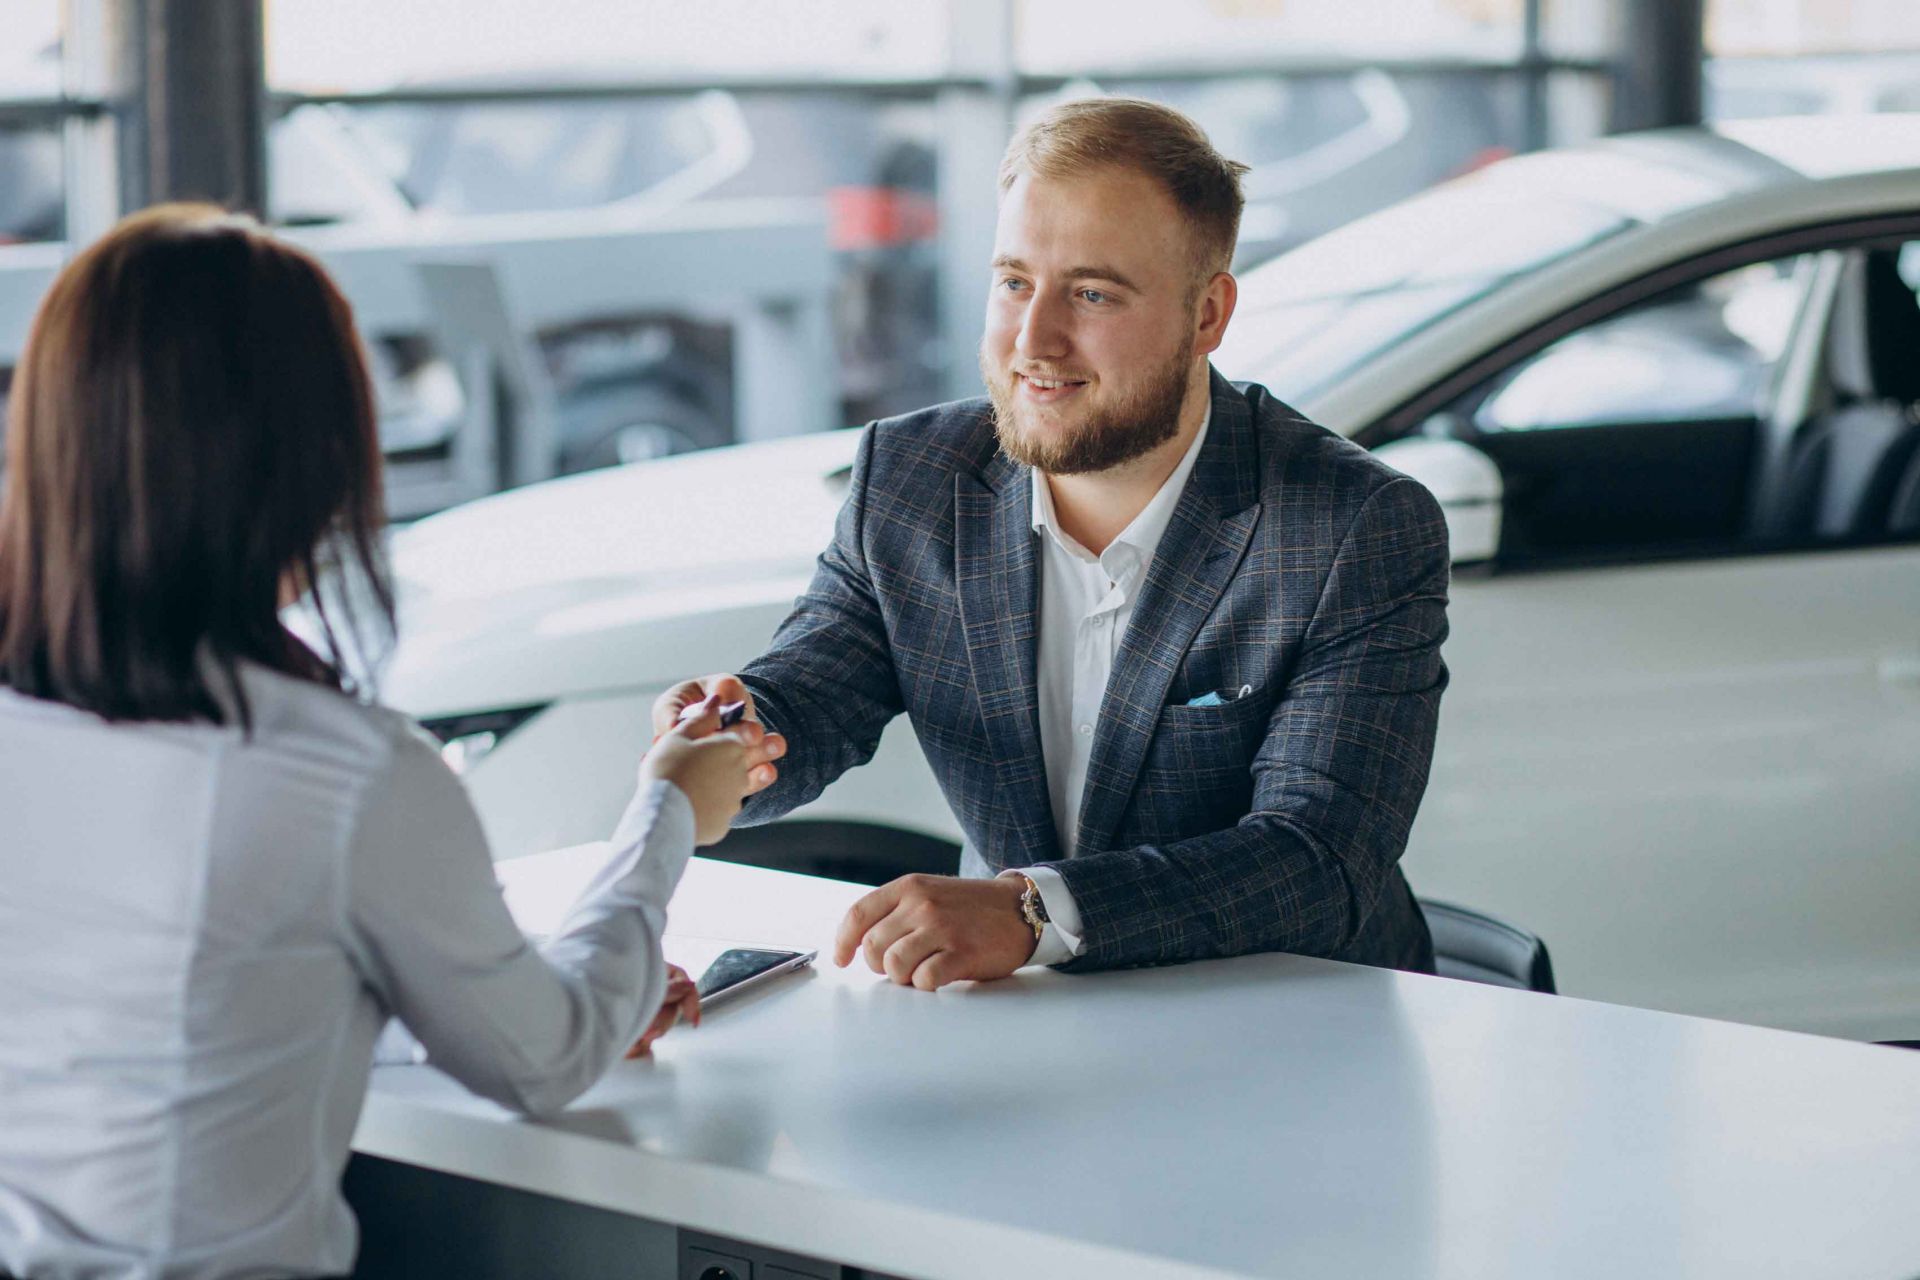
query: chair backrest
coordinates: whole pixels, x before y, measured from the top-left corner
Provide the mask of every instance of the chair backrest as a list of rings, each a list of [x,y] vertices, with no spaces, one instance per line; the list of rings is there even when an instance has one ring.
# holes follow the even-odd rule
[[[940,837],[871,822],[809,819],[793,819],[732,831],[706,854],[714,859],[878,886],[904,875],[917,873],[951,875],[958,870],[960,845]]]
[[[721,860],[878,886],[904,875],[916,873],[951,875],[957,870],[960,845],[940,837],[870,822],[838,820],[792,819],[761,826],[736,829],[706,855]],[[1420,903],[1433,937],[1439,975],[1552,994],[1556,990],[1547,949],[1537,936],[1490,915],[1451,904],[1421,898]]]
[[[1916,453],[1909,463],[1907,470],[1898,483],[1889,510],[1887,533],[1894,537],[1902,537],[1920,533],[1920,453]]]
[[[1551,994],[1556,990],[1547,948],[1537,936],[1488,914],[1431,899],[1419,899],[1433,938],[1437,972],[1442,976]]]

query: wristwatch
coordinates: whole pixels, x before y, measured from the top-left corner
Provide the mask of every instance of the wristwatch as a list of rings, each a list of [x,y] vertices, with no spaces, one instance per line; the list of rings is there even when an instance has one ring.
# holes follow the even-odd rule
[[[1037,885],[1031,877],[1021,873],[1020,878],[1025,886],[1020,901],[1020,908],[1024,920],[1033,930],[1037,945],[1043,936],[1045,927],[1049,920],[1044,902]]]

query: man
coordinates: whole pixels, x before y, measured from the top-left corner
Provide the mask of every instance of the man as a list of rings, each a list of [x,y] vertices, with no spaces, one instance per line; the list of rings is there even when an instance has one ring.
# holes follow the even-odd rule
[[[1236,306],[1231,260],[1242,202],[1239,174],[1183,115],[1148,102],[1108,99],[1060,105],[1014,140],[1006,156],[980,365],[991,395],[875,423],[865,433],[833,542],[768,652],[739,674],[687,682],[660,698],[656,728],[705,695],[749,700],[753,714],[788,740],[777,781],[746,801],[742,822],[776,819],[872,755],[885,724],[904,709],[967,839],[961,878],[909,876],[871,892],[848,913],[835,944],[840,965],[860,951],[874,970],[929,991],[953,980],[1000,978],[1031,962],[1087,969],[1282,950],[1431,972],[1431,938],[1397,863],[1426,781],[1442,688],[1448,555],[1443,517],[1425,489],[1301,417],[1256,385],[1237,390],[1209,366]]]

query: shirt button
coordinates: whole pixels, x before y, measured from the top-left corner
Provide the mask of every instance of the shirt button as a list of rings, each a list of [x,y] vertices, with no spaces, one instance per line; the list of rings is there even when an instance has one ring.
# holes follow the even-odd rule
[[[1093,732],[1093,727],[1089,724],[1081,724],[1078,728],[1078,733],[1083,737],[1091,736]]]

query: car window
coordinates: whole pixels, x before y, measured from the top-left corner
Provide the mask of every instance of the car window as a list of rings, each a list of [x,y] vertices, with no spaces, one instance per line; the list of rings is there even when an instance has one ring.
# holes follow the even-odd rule
[[[1757,415],[1774,366],[1784,351],[1803,286],[1795,280],[1807,267],[1804,259],[1757,264],[1702,281],[1580,331],[1552,345],[1512,371],[1476,409],[1473,424],[1481,432],[1554,429],[1610,423],[1669,424]]]
[[[1498,565],[1517,568],[1920,540],[1920,244],[1884,244],[1762,261],[1672,289],[1568,334],[1483,382],[1430,423],[1427,431],[1471,442],[1499,466],[1504,490]],[[1796,350],[1817,351],[1821,371],[1811,392],[1790,404],[1778,398],[1780,365]]]

